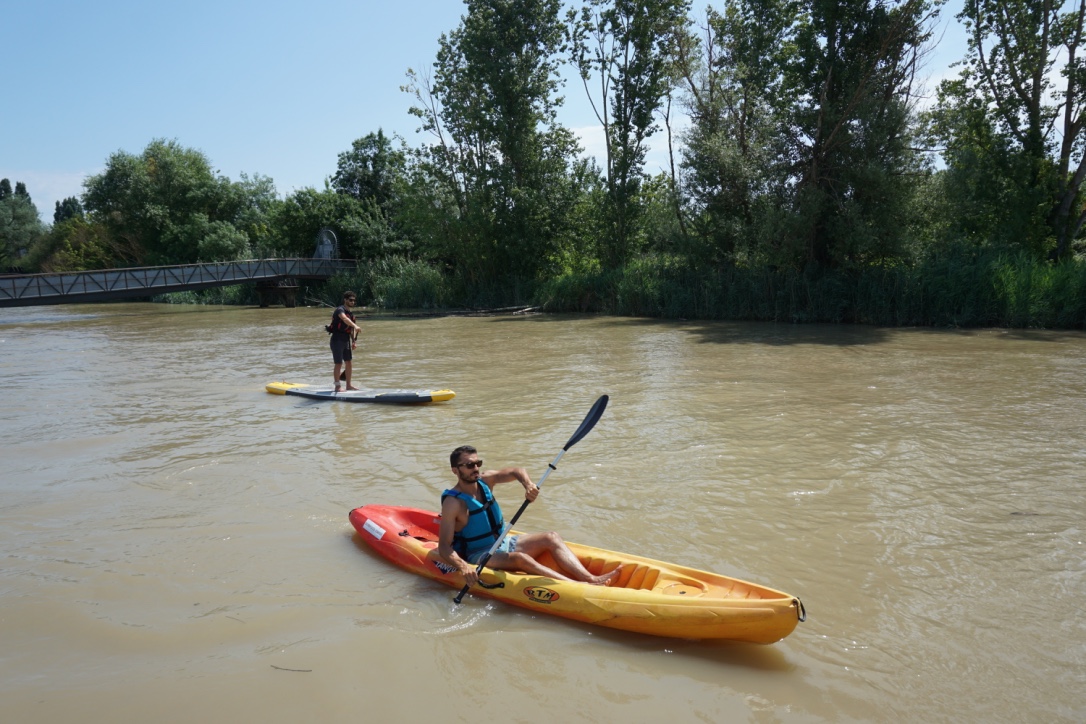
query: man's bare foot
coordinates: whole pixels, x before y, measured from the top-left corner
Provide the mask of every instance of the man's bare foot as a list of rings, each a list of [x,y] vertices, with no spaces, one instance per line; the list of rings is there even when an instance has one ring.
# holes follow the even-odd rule
[[[347,385],[346,389],[348,390],[346,391],[356,391],[360,388],[358,388],[352,385]]]
[[[618,580],[618,576],[622,569],[621,565],[609,572],[595,577],[587,582],[593,585],[608,586],[614,585]]]
[[[343,391],[341,387],[337,385],[336,387],[335,385],[333,392],[336,393]]]

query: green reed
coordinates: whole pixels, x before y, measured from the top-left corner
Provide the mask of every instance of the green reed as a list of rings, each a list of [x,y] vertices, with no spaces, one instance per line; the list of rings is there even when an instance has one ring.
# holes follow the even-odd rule
[[[888,326],[1086,328],[1086,262],[1076,260],[1055,264],[1022,255],[991,253],[978,255],[963,253],[925,259],[922,263],[825,272],[736,266],[708,270],[691,268],[674,259],[643,258],[618,271],[566,275],[542,284],[535,300],[554,312],[594,312],[619,315],[701,319],[724,319],[802,323],[858,323]]]

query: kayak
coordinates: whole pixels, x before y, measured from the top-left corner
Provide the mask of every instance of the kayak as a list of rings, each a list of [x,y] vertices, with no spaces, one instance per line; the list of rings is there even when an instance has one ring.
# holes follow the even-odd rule
[[[541,576],[485,568],[473,593],[539,612],[625,631],[666,637],[727,640],[769,644],[787,637],[807,615],[800,599],[783,592],[738,579],[637,556],[571,543],[566,543],[593,575],[601,575],[621,566],[621,571],[607,587],[563,581]],[[363,541],[381,556],[410,571],[459,589],[464,585],[463,576],[437,556],[439,513],[408,507],[366,505],[352,510],[348,517]],[[549,556],[540,559],[545,566],[557,567]]]
[[[266,391],[273,394],[296,396],[314,400],[398,404],[415,404],[446,401],[456,396],[452,390],[396,389],[362,389],[336,392],[331,386],[319,387],[305,384],[286,382],[271,382],[266,385]]]

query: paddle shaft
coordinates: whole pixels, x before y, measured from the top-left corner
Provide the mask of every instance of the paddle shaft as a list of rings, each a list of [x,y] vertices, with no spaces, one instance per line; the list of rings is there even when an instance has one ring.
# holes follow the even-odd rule
[[[595,403],[577,430],[567,443],[548,466],[537,485],[541,489],[550,473],[557,469],[557,465],[564,454],[593,428],[603,414],[609,399],[607,395],[602,395]],[[486,564],[499,547],[510,530],[526,509],[531,501],[525,499],[512,519],[503,526],[501,533],[477,565],[476,572],[481,573]],[[470,588],[469,584],[465,585],[454,599],[454,603],[459,604]]]

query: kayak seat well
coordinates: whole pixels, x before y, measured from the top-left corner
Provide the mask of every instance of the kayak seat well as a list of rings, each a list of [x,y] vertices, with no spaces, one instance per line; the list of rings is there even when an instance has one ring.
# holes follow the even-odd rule
[[[658,569],[643,565],[636,565],[632,566],[626,566],[619,575],[619,579],[614,585],[618,587],[645,590],[651,590],[657,582],[660,573]]]
[[[652,590],[669,595],[681,595],[696,596],[705,592],[707,588],[703,582],[684,576],[680,576],[657,567],[641,564],[625,564],[616,581],[612,582],[611,587],[639,590]],[[614,569],[613,561],[592,558],[582,560],[589,571],[598,574]]]

